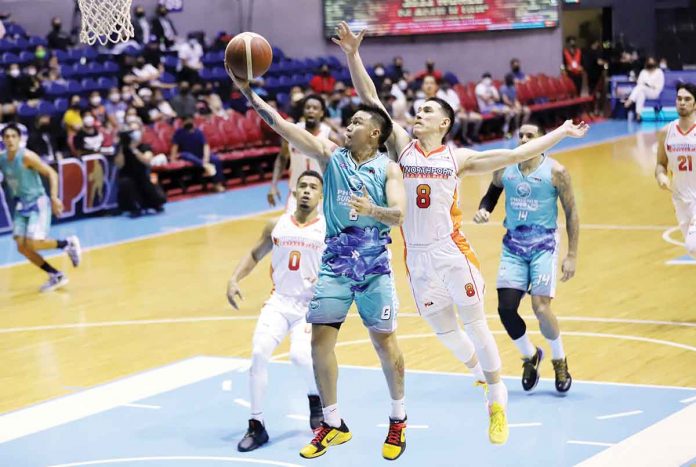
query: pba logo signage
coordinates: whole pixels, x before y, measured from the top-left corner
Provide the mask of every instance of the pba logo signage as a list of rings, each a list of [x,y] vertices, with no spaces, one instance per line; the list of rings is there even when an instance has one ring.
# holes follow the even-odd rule
[[[59,219],[66,219],[74,217],[80,213],[89,214],[117,207],[117,169],[101,154],[84,155],[81,159],[71,158],[64,159],[59,162],[57,169],[59,177],[59,195],[63,203],[64,210]],[[9,208],[10,200],[6,200],[4,191],[0,190],[0,233],[12,231],[12,222]]]

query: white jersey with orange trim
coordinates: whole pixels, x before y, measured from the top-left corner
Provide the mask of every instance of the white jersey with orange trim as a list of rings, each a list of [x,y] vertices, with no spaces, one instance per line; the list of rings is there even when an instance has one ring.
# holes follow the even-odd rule
[[[308,301],[312,298],[315,284],[317,280],[322,254],[325,248],[326,223],[322,215],[305,225],[299,225],[293,215],[285,213],[281,216],[271,234],[273,243],[271,262],[271,273],[275,292],[282,295],[289,296]]]
[[[416,304],[421,315],[445,309],[453,304],[464,306],[476,304],[483,300],[484,281],[481,274],[479,261],[460,229],[462,214],[458,207],[458,169],[454,155],[448,147],[442,146],[426,154],[415,139],[402,152],[398,161],[402,169],[407,199],[407,210],[402,230],[405,243],[405,256],[410,283]]]
[[[289,145],[290,153],[290,169],[289,182],[290,191],[294,192],[299,177],[305,170],[313,170],[321,174],[323,171],[318,161],[308,156],[292,145]],[[320,123],[319,130],[316,136],[329,139],[332,130],[326,123]],[[299,127],[305,130],[305,121],[295,123]]]
[[[696,123],[687,132],[683,132],[678,125],[678,119],[668,124],[667,134],[665,141],[665,150],[667,155],[669,168],[672,173],[672,191],[674,198],[689,202],[696,202]]]

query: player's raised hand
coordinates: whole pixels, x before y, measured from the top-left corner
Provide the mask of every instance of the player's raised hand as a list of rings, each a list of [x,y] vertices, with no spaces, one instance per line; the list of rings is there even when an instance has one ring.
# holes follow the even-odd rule
[[[563,275],[561,279],[562,282],[565,282],[572,278],[575,274],[576,266],[576,258],[573,256],[566,256],[562,263],[562,271]]]
[[[670,181],[669,177],[665,174],[664,173],[660,173],[656,176],[656,180],[660,188],[671,192]]]
[[[267,195],[267,200],[269,204],[271,207],[275,207],[277,203],[281,201],[281,196],[276,186],[275,185],[271,185],[270,189]]]
[[[473,220],[475,223],[480,224],[487,223],[489,220],[490,216],[490,212],[483,208],[480,208],[475,214]]]
[[[567,136],[576,138],[580,138],[584,137],[589,130],[590,126],[586,123],[584,121],[580,121],[578,124],[574,124],[572,120],[566,120],[562,126],[565,131]]]
[[[365,187],[363,186],[363,190],[362,196],[357,196],[353,193],[349,202],[351,208],[359,215],[370,215],[372,208],[373,204],[369,195]]]
[[[231,69],[225,60],[224,67],[228,75],[234,83],[236,87],[241,90],[250,89],[250,84],[248,80],[240,78],[233,73]]]
[[[349,54],[356,53],[362,41],[367,30],[365,29],[361,30],[357,35],[352,32],[345,21],[341,21],[336,28],[335,31],[338,38],[332,38],[333,42],[340,46],[344,53]]]
[[[227,297],[230,304],[235,310],[239,309],[237,302],[237,296],[240,300],[244,300],[238,284],[235,280],[231,279],[228,283],[227,290]]]

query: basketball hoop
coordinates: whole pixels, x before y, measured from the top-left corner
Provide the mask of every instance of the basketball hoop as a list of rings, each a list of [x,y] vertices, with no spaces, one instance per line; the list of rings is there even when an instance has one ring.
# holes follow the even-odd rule
[[[80,42],[92,45],[97,41],[101,44],[125,42],[134,36],[134,32],[130,14],[131,0],[78,0],[81,14],[81,21]]]

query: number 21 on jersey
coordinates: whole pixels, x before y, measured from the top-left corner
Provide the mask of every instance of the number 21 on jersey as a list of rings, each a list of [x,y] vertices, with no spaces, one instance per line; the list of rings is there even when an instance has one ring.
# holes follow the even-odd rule
[[[678,163],[678,170],[681,172],[693,172],[693,159],[691,155],[682,155],[677,157]]]

